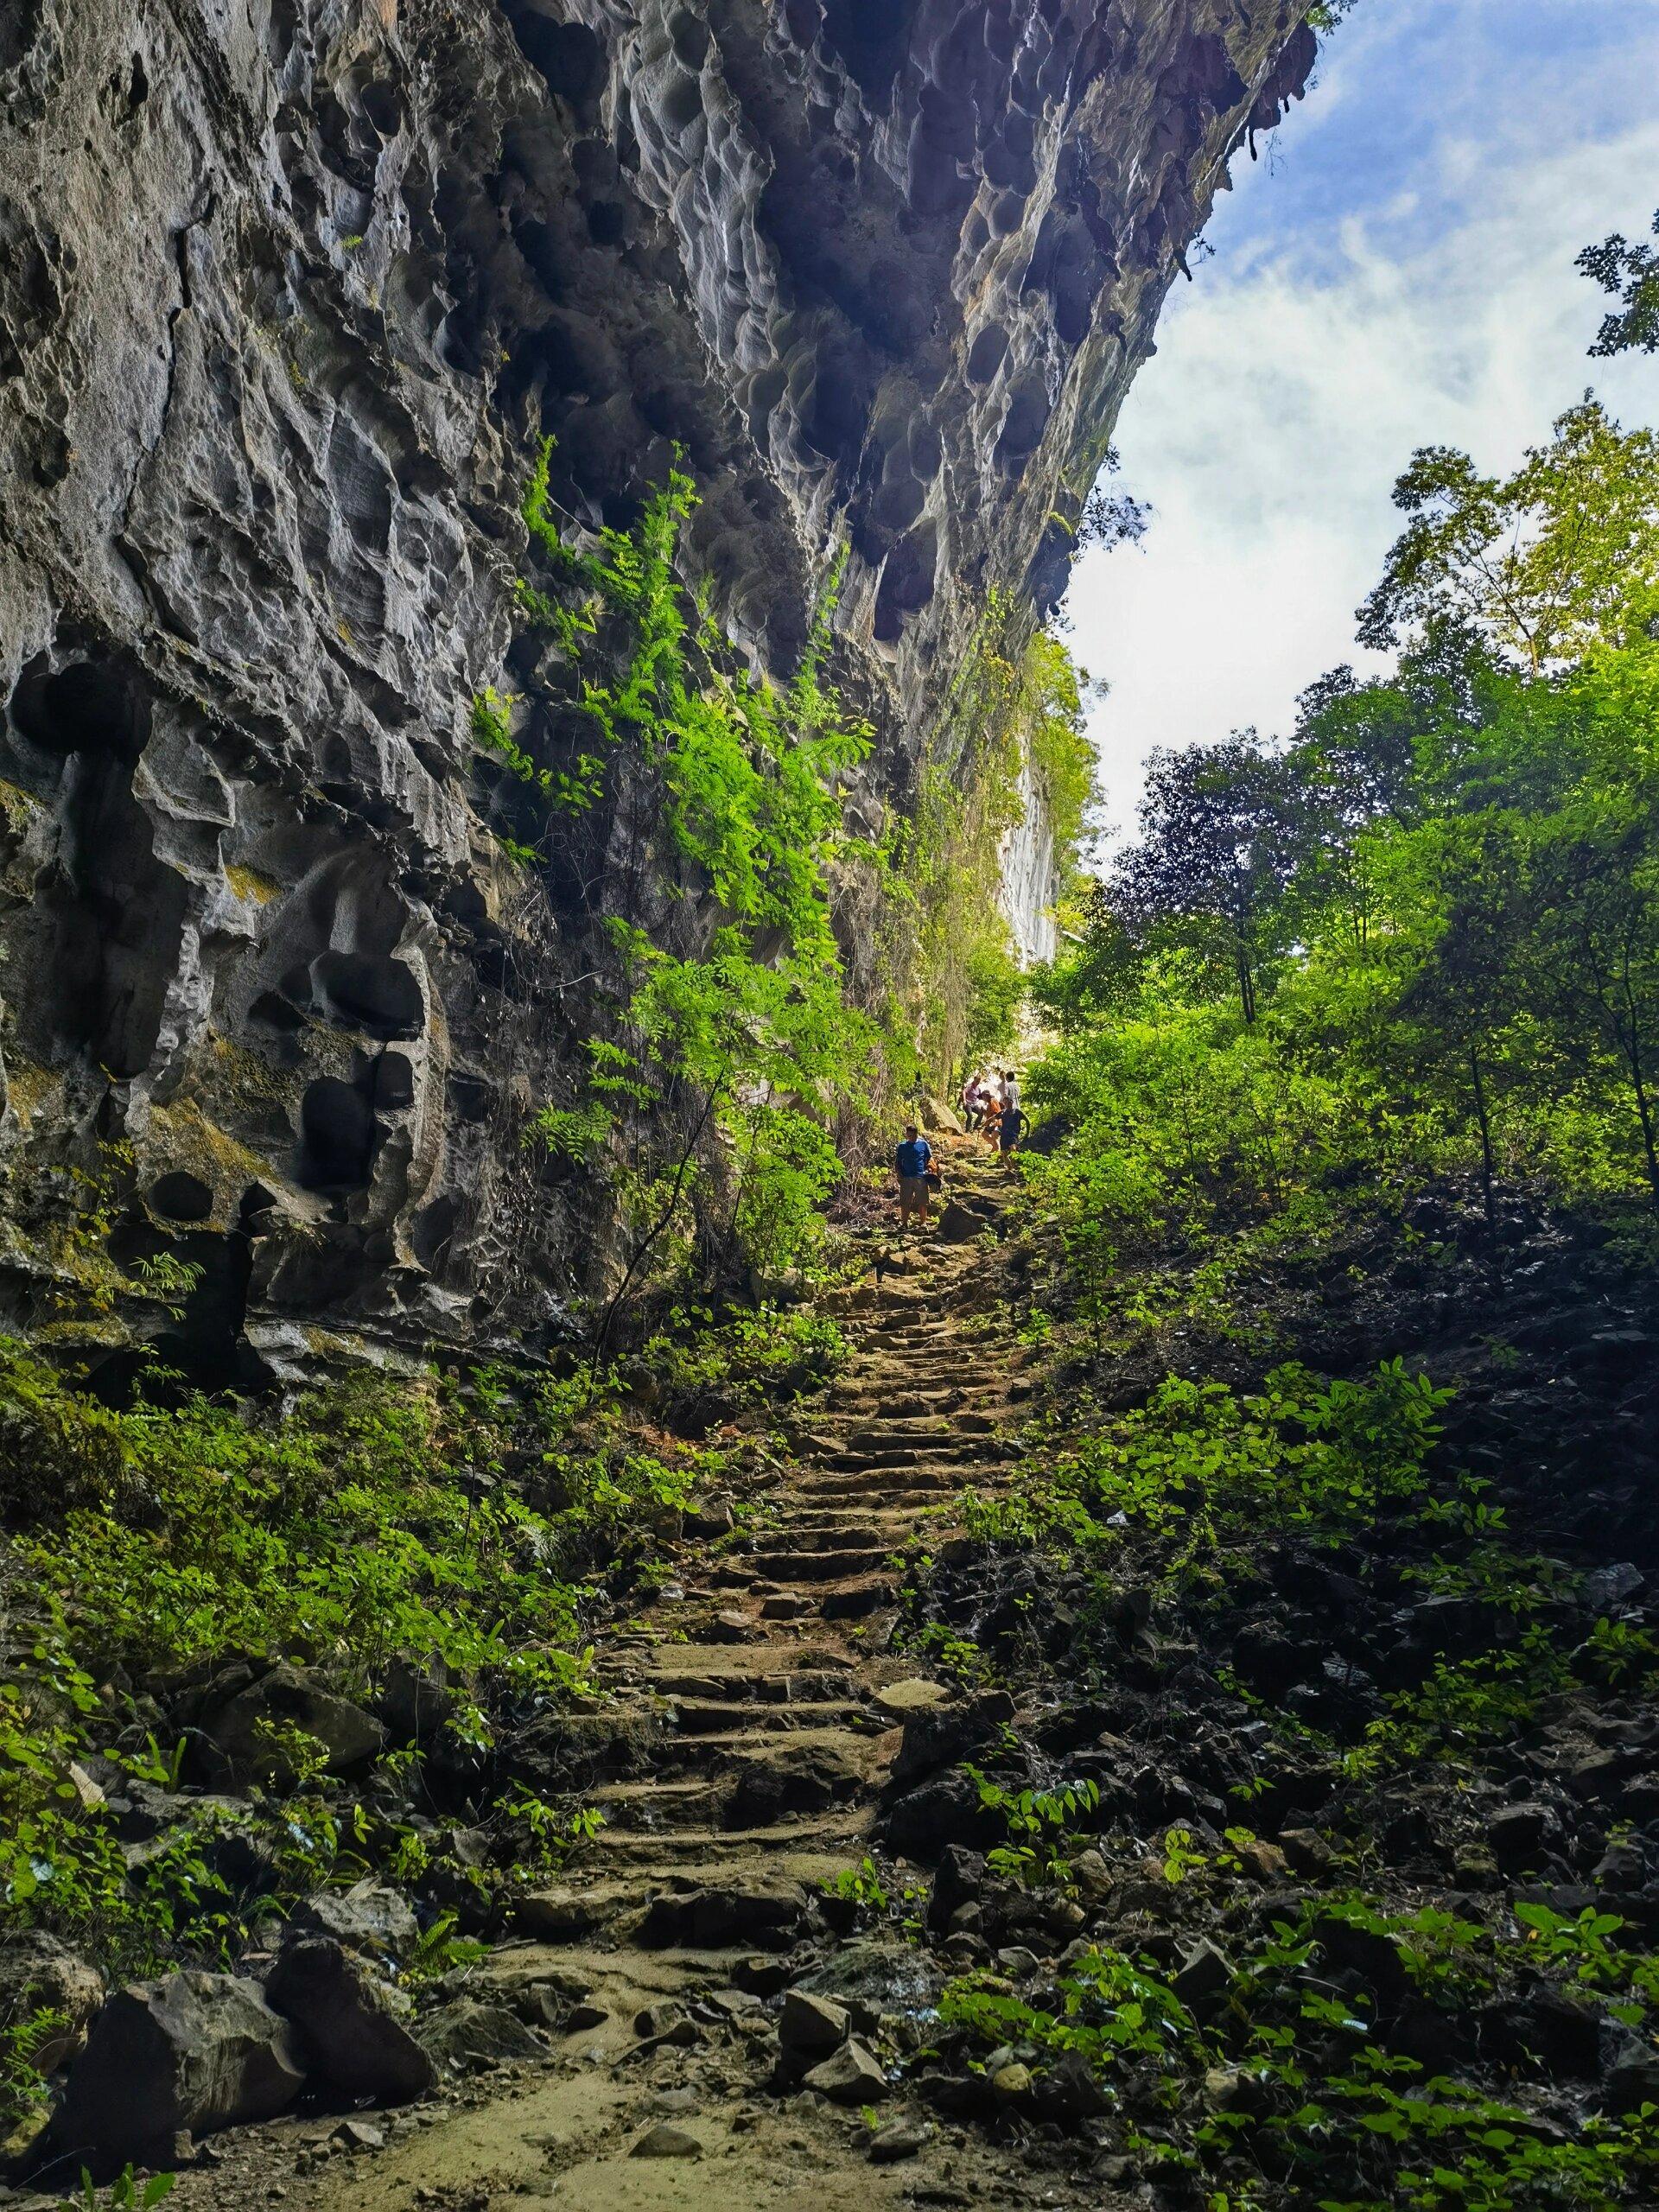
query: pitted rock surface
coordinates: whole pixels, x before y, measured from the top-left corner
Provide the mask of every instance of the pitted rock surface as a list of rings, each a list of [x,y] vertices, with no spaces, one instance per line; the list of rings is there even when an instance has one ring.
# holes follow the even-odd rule
[[[537,1351],[607,1261],[596,1196],[578,1177],[549,1185],[520,1140],[537,1104],[571,1091],[606,900],[604,855],[574,917],[509,867],[480,819],[467,718],[480,689],[506,684],[521,486],[541,437],[555,436],[551,496],[570,531],[629,523],[680,447],[702,493],[686,550],[733,634],[762,665],[791,666],[840,545],[848,548],[836,620],[840,675],[879,733],[849,818],[868,831],[905,791],[993,586],[1046,608],[1063,588],[1074,526],[1164,296],[1247,127],[1271,123],[1307,75],[1313,39],[1276,0],[22,0],[0,27],[0,1033],[5,1076],[0,1301],[9,1326],[57,1325],[118,1386],[156,1338],[164,1359],[210,1385],[423,1354],[435,1341]],[[204,1270],[181,1314],[65,1297],[93,1268],[77,1224],[103,1208],[124,1269],[166,1249]],[[1034,807],[1010,895],[1029,937],[1052,865]]]

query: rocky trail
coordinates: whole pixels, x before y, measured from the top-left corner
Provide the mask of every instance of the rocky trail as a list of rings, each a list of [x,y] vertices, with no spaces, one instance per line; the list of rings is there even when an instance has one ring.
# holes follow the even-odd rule
[[[1606,1384],[1609,1361],[1645,1359],[1598,1248],[1537,1232],[1554,1282],[1535,1352],[1491,1348],[1495,1303],[1451,1217],[1439,1277],[1399,1284],[1372,1266],[1363,1301],[1306,1299],[1306,1327],[1364,1332],[1360,1369],[1389,1344],[1423,1342],[1458,1282],[1471,1335],[1446,1356],[1449,1484],[1525,1421],[1538,1463],[1507,1462],[1499,1516],[1470,1522],[1485,1584],[1448,1592],[1444,1511],[1338,1522],[1339,1542],[1238,1515],[1226,1564],[1185,1596],[1160,1562],[1159,1516],[1182,1486],[1171,1478],[1112,1535],[1105,1571],[1017,1533],[1033,1478],[1057,1464],[1058,1363],[1014,1326],[1032,1240],[996,1241],[1005,1185],[982,1152],[950,1147],[951,1204],[933,1234],[906,1248],[871,1235],[866,1276],[825,1296],[852,1348],[836,1379],[796,1404],[737,1497],[706,1497],[595,1640],[595,1694],[529,1721],[512,1758],[545,1797],[585,1807],[594,1827],[554,1880],[497,1897],[484,1955],[419,1974],[413,2005],[381,1969],[414,1961],[419,1936],[407,1901],[373,1883],[314,1895],[228,1978],[181,1974],[109,2001],[168,2009],[181,2065],[223,2072],[217,2117],[164,2155],[188,2211],[499,2212],[522,2202],[626,2212],[1061,2204],[1215,2212],[1217,2176],[1241,2209],[1321,2202],[1339,2160],[1343,2202],[1372,2190],[1372,2120],[1392,2126],[1389,2078],[1432,2084],[1425,2125],[1507,2141],[1511,2202],[1634,2203],[1659,2062],[1633,2024],[1655,1986],[1659,1728],[1641,1674],[1653,1647],[1641,1499],[1618,1441],[1650,1383]],[[1146,1399],[1178,1341],[1112,1353],[1104,1389]],[[1526,2195],[1539,2159],[1607,2162],[1609,2189]],[[1567,1315],[1583,1317],[1583,1388],[1554,1380]],[[1319,2097],[1364,2117],[1340,2144],[1305,2125]],[[1569,1430],[1599,1467],[1569,1499],[1558,1480]],[[291,2073],[249,2127],[270,2063],[292,2026]],[[71,2077],[56,2143],[75,2136],[90,2060]],[[1403,1753],[1369,1732],[1388,1715],[1420,1731]],[[38,2212],[60,2202],[39,2173],[10,2199]],[[1222,1450],[1218,1512],[1240,1480],[1236,1436]],[[1268,1292],[1283,1318],[1301,1313],[1294,1275]],[[1361,1265],[1357,1244],[1324,1255],[1325,1275]],[[1549,1661],[1528,1616],[1554,1627],[1565,1657]]]
[[[852,1361],[794,1430],[794,1455],[745,1534],[689,1535],[650,1619],[601,1641],[595,1662],[606,1694],[588,1715],[597,1774],[587,1796],[606,1822],[558,1884],[521,1903],[514,1936],[452,1978],[445,1996],[478,2009],[434,2095],[394,2112],[305,2111],[215,2138],[181,2174],[174,2202],[183,2207],[447,2208],[456,2212],[542,2202],[593,2210],[1024,2202],[1019,2154],[993,2152],[922,2108],[888,2105],[895,2051],[917,2046],[940,1979],[925,1952],[851,1940],[852,1903],[826,1892],[864,1857],[906,1733],[952,1708],[953,1691],[919,1659],[889,1649],[899,1611],[899,1553],[925,1529],[929,1544],[950,1539],[952,1501],[969,1481],[985,1491],[1014,1457],[1023,1354],[996,1306],[978,1234],[1001,1209],[999,1175],[976,1146],[959,1144],[950,1163],[950,1211],[908,1249],[876,1239],[893,1270],[841,1296]],[[1028,2201],[1058,2201],[1046,2182]]]

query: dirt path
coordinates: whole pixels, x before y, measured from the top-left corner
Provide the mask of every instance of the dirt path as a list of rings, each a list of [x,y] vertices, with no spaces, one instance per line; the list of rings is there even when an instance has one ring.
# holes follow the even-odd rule
[[[794,1453],[757,1534],[683,1544],[649,1630],[617,1634],[596,1655],[608,1699],[588,1719],[619,1777],[596,1778],[587,1794],[607,1823],[565,1880],[524,1904],[520,1935],[467,1974],[463,1994],[555,2020],[544,2056],[463,2077],[416,2110],[365,2117],[386,2141],[355,2156],[334,2118],[296,2118],[222,2143],[217,2171],[184,2174],[174,2202],[186,2209],[284,2202],[322,2212],[390,2212],[423,2204],[469,2212],[540,2202],[626,2212],[717,2205],[725,2212],[817,2212],[893,2202],[1059,2202],[1053,2184],[1027,2190],[1016,2166],[922,2112],[888,2107],[882,2082],[827,2096],[798,2087],[802,2057],[780,2051],[778,2014],[785,1986],[815,1983],[842,1999],[878,2050],[917,2042],[936,1983],[925,1953],[840,1942],[824,1922],[820,1885],[861,1861],[906,1717],[949,1698],[924,1662],[889,1649],[898,1609],[897,1553],[924,1529],[949,1538],[953,1500],[965,1483],[995,1486],[1024,1387],[977,1233],[998,1208],[1004,1186],[982,1151],[960,1144],[950,1163],[957,1243],[933,1236],[906,1255],[906,1270],[843,1296],[853,1361],[795,1430]],[[880,2101],[882,2120],[914,2130],[883,2142],[901,2158],[873,2164],[869,2107]],[[662,2156],[640,2149],[660,2127]]]

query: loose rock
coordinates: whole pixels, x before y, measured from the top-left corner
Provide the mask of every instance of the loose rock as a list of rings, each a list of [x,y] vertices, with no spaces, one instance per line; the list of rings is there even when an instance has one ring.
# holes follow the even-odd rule
[[[531,2029],[504,2006],[461,1999],[442,2008],[421,2024],[418,2033],[422,2046],[436,2064],[472,2072],[498,2063],[539,2060],[546,2056],[545,2048]]]
[[[703,2153],[703,2145],[688,2131],[669,2122],[661,2122],[651,2129],[632,2146],[629,2155],[634,2158],[699,2158]]]
[[[315,2057],[316,2070],[331,2086],[347,2096],[393,2104],[425,2094],[436,2080],[433,2058],[416,2039],[409,2023],[412,2010],[408,1999],[374,1975],[332,1937],[308,1937],[285,1946],[265,1986],[270,2003],[302,2029]]]
[[[886,2098],[891,2088],[881,2066],[864,2045],[855,2039],[849,2039],[835,2054],[809,2071],[804,2078],[804,2086],[837,2104],[858,2105]]]
[[[779,2024],[779,2041],[784,2049],[810,2056],[828,2056],[847,2039],[851,2024],[847,2009],[826,1999],[794,1988],[786,1995]]]
[[[293,2030],[252,1982],[194,1971],[126,1987],[111,1997],[93,2022],[85,2050],[73,2067],[52,2138],[67,2156],[84,2156],[95,2169],[138,2160],[184,2130],[200,2135],[236,2124],[272,2119],[291,2103],[303,2085],[304,2069]]]

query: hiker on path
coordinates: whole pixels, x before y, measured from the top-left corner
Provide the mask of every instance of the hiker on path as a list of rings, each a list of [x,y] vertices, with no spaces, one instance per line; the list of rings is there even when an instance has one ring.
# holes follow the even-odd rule
[[[976,1128],[982,1104],[980,1079],[976,1072],[970,1071],[963,1083],[960,1093],[960,1103],[964,1128],[969,1135]]]
[[[908,1227],[913,1215],[924,1229],[927,1224],[930,1206],[930,1187],[926,1178],[933,1159],[932,1148],[913,1122],[906,1125],[903,1139],[895,1149],[894,1164],[899,1183],[901,1233]]]
[[[1002,1103],[998,1137],[1001,1155],[1005,1163],[1018,1144],[1022,1132],[1023,1116],[1018,1080],[1012,1071],[1004,1071],[1000,1086]]]
[[[1020,1141],[1023,1128],[1023,1111],[1017,1103],[1005,1107],[1001,1116],[999,1127],[999,1144],[1001,1158],[1005,1163]]]
[[[981,1088],[981,1130],[990,1150],[996,1150],[998,1129],[1001,1113],[1001,1103],[998,1084],[988,1078]]]

